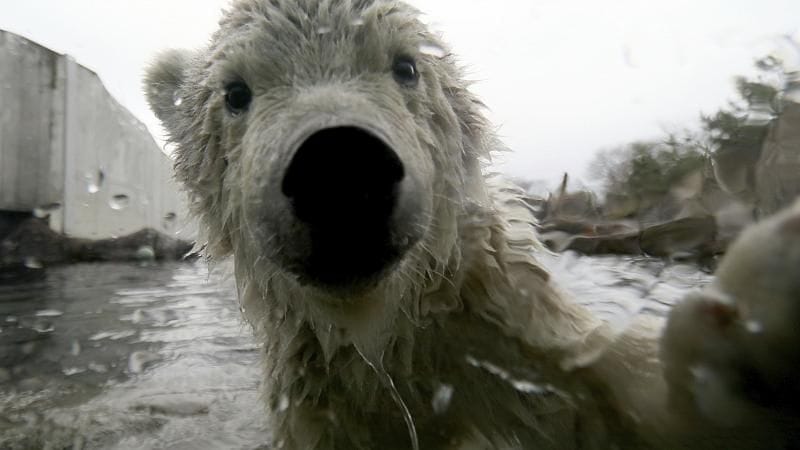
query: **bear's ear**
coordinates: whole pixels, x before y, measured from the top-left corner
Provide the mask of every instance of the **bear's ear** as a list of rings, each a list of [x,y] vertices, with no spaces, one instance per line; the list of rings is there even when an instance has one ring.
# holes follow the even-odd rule
[[[152,110],[170,134],[175,134],[179,127],[180,94],[189,69],[192,56],[192,52],[184,50],[169,50],[158,55],[155,60],[146,70],[144,84],[146,98]]]

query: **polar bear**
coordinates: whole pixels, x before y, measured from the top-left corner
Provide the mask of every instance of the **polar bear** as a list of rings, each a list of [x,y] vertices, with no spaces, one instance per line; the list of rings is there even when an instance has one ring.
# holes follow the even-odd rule
[[[206,48],[198,51],[168,51],[147,70],[146,96],[176,147],[176,176],[189,193],[192,209],[201,219],[210,258],[232,257],[242,310],[264,348],[264,397],[276,449],[659,448],[759,448],[797,445],[793,377],[796,371],[798,335],[789,326],[796,317],[797,273],[800,243],[798,209],[759,228],[750,244],[771,251],[729,255],[730,276],[712,291],[694,296],[673,313],[666,328],[657,318],[640,317],[621,335],[565,296],[535,258],[542,249],[535,235],[533,215],[516,189],[484,171],[491,153],[502,147],[446,45],[421,22],[415,9],[395,0],[235,0]],[[751,275],[786,282],[781,288],[760,290],[767,281],[747,282]],[[763,332],[753,332],[756,314],[763,314]],[[750,304],[737,295],[755,293]]]

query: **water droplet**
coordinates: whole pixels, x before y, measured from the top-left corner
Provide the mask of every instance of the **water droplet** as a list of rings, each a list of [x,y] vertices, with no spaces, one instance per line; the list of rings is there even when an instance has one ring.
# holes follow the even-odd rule
[[[127,208],[130,202],[129,196],[122,194],[117,194],[112,197],[109,203],[110,207],[115,210],[121,210]]]
[[[58,317],[63,315],[63,312],[57,310],[53,310],[52,309],[48,310],[43,310],[37,311],[35,315],[38,317]]]
[[[5,321],[8,323],[17,323],[19,319],[16,316],[10,315],[6,317]]]
[[[355,346],[356,351],[364,361],[379,377],[382,383],[389,391],[396,404],[400,409],[405,420],[411,443],[412,450],[420,450],[417,431],[414,419],[408,407],[397,389],[393,379],[389,373],[385,369],[382,364],[382,360],[379,360],[377,364],[370,360],[358,346]]]
[[[278,407],[278,411],[281,412],[285,412],[289,407],[290,402],[289,399],[288,395],[285,395],[285,394],[280,396]]]
[[[443,414],[448,408],[450,404],[454,390],[453,386],[446,384],[441,384],[437,389],[433,396],[432,401],[432,407],[436,415],[437,414]]]
[[[427,42],[421,44],[418,49],[421,54],[431,56],[439,59],[443,58],[447,56],[447,52],[444,48],[437,44],[431,42]]]
[[[129,358],[128,367],[129,372],[137,374],[143,372],[146,366],[151,363],[157,361],[161,359],[160,355],[152,352],[146,351],[136,351],[131,354]]]
[[[71,355],[76,356],[80,355],[81,351],[81,347],[79,341],[77,340],[73,340],[71,344],[70,351]]]
[[[363,18],[359,17],[354,19],[350,22],[350,25],[355,27],[362,26],[366,23],[365,22]]]
[[[183,103],[183,99],[178,91],[176,91],[173,96],[173,102],[174,106],[179,106]]]
[[[100,191],[102,187],[105,177],[103,170],[98,170],[96,174],[90,173],[92,172],[88,172],[83,176],[87,181],[87,190],[89,194],[94,194]]]
[[[152,246],[145,245],[138,248],[135,255],[136,259],[140,261],[152,261],[156,259],[156,253]]]
[[[108,370],[107,366],[98,363],[92,362],[91,361],[88,365],[88,369],[94,372],[99,373],[106,373]]]
[[[511,384],[516,390],[524,393],[533,394],[541,394],[549,391],[547,389],[529,381],[521,380],[510,380]]]
[[[40,218],[46,218],[52,213],[58,211],[61,207],[61,203],[55,202],[35,208],[34,207],[33,213],[35,217]]]
[[[67,376],[70,376],[85,372],[86,370],[87,369],[76,367],[71,367],[69,368],[64,368],[62,372]]]
[[[176,213],[172,212],[169,212],[164,216],[164,220],[169,221],[173,221],[175,220],[177,216]]]
[[[319,35],[323,35],[331,33],[333,31],[332,27],[328,26],[320,26],[317,30],[317,34]]]
[[[747,331],[754,334],[758,334],[763,332],[764,328],[762,323],[754,320],[749,320],[745,322],[745,327]]]
[[[37,322],[33,324],[32,329],[40,333],[49,333],[53,331],[55,329],[51,322],[44,321],[37,321]]]
[[[36,258],[34,257],[26,257],[23,263],[26,268],[38,270],[38,269],[42,269],[44,267],[43,263]]]

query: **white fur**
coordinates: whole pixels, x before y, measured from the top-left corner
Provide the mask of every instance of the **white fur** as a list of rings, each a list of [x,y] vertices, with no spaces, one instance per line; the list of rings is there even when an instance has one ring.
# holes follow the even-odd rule
[[[561,294],[534,257],[540,248],[534,232],[534,218],[516,189],[481,171],[491,153],[501,149],[451,54],[440,57],[419,52],[420,45],[447,47],[418,20],[416,10],[392,0],[241,0],[234,2],[207,48],[194,53],[166,52],[147,74],[147,96],[178,149],[176,172],[204,226],[210,258],[234,257],[239,292],[245,315],[265,348],[265,397],[276,448],[297,449],[484,448],[756,448],[767,432],[753,432],[752,422],[721,425],[707,419],[681,376],[669,390],[659,354],[660,321],[643,316],[621,336]],[[422,239],[375,288],[346,297],[302,284],[272,261],[270,255],[283,250],[274,233],[258,221],[266,207],[260,193],[275,187],[272,169],[284,163],[299,132],[319,124],[355,123],[379,131],[421,181],[421,202],[428,216]],[[248,113],[235,117],[224,110],[224,87],[233,77],[246,81],[255,95]],[[392,57],[399,53],[416,56],[421,74],[420,85],[412,90],[397,86],[389,71]],[[684,374],[681,346],[666,358]],[[704,318],[693,312],[674,325],[680,328]],[[684,400],[673,403],[670,392]]]

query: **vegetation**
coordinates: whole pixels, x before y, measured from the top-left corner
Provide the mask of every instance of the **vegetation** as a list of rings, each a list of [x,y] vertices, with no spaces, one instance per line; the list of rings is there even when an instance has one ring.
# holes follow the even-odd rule
[[[674,134],[651,141],[636,142],[618,147],[600,151],[589,166],[590,174],[602,183],[607,199],[626,200],[625,215],[636,215],[658,203],[678,184],[684,181],[690,175],[700,172],[704,178],[713,183],[712,164],[742,164],[753,167],[757,161],[772,120],[780,114],[782,101],[787,92],[795,87],[797,74],[788,72],[780,60],[772,56],[755,61],[760,74],[755,80],[739,76],[735,81],[737,98],[725,107],[709,115],[701,115],[699,131],[693,133],[685,132],[680,136]]]

